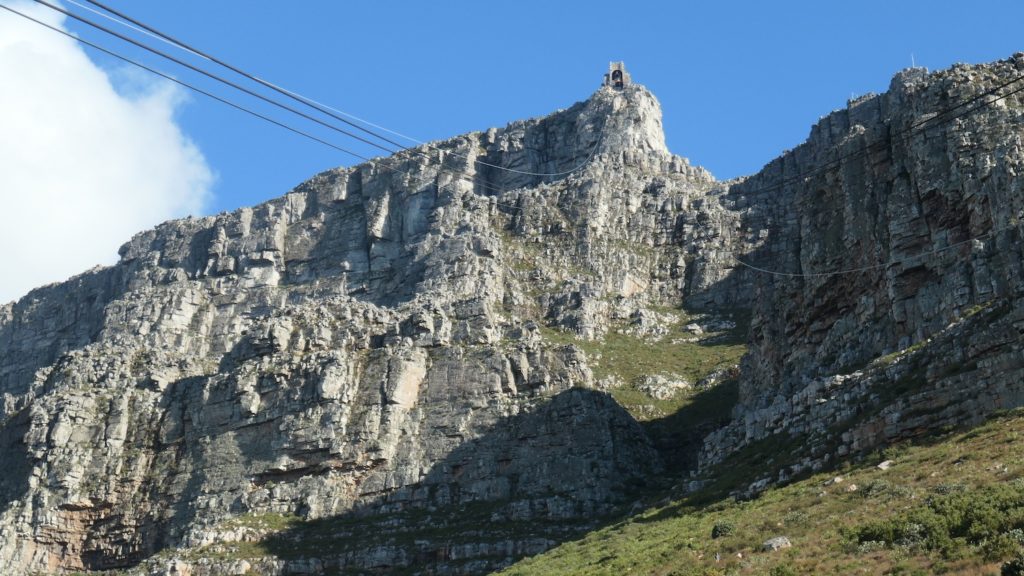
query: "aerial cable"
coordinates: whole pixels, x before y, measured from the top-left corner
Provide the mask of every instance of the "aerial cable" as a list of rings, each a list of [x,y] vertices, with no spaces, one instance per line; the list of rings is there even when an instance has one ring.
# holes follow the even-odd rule
[[[43,0],[34,0],[34,1],[90,26],[178,64],[270,104],[283,109],[327,128],[345,135],[394,155],[395,151],[319,119],[287,105],[274,100],[191,64],[141,42],[119,33],[77,14]]]
[[[939,113],[935,117],[925,118],[910,126],[907,130],[907,132],[929,121],[935,120],[946,114],[966,105],[971,104],[981,99],[994,94],[1000,90],[1024,79],[1024,74],[1011,79],[993,88],[980,93],[958,104]],[[1002,96],[994,101],[996,101],[1021,91],[1018,90]],[[973,110],[992,103],[993,102],[986,102],[971,110]],[[962,114],[952,118],[952,120],[962,116]]]
[[[158,70],[89,41],[0,3],[0,8],[34,22],[51,30],[109,55],[120,60],[138,67],[156,75],[241,111],[341,152],[345,153],[365,161],[371,160],[362,155],[331,143],[313,135],[293,127],[209,92],[191,84],[173,77]]]
[[[310,117],[289,107],[268,99],[236,85],[154,49],[110,30],[95,23],[41,0],[34,1],[44,5],[135,45],[215,79],[237,89],[304,117],[365,142],[372,144],[389,152],[394,152],[318,120]],[[954,120],[983,107],[1024,90],[1022,88],[1001,96],[991,101],[983,102],[977,106],[947,119],[942,117],[950,112],[990,95],[1002,88],[1024,79],[1024,75],[1010,80],[994,88],[979,94],[931,117],[920,120],[909,127],[898,131],[897,135],[905,133],[909,136],[913,130],[929,122],[935,122],[939,124]],[[848,153],[804,174],[792,177],[788,181],[758,190],[749,191],[746,193],[751,194],[776,188],[787,183],[807,178],[814,173],[821,171],[846,159],[866,153],[874,146],[891,143],[892,135],[888,139],[870,144],[859,150]],[[136,64],[143,68],[237,108],[302,135],[311,136],[304,133],[229,102],[144,66],[140,65],[93,44],[87,44],[119,58]],[[312,136],[316,141],[355,156],[361,159],[367,160],[364,156],[358,155]],[[508,191],[497,189],[485,182],[478,181],[474,179],[474,183],[480,185],[486,189],[503,193]],[[805,276],[851,273],[860,269],[852,269],[830,273],[812,273]],[[409,176],[408,172],[402,171],[380,163],[383,168]],[[496,202],[497,205],[502,206],[519,211],[522,207]],[[737,259],[741,264],[753,269],[757,268]],[[42,23],[21,13],[16,13],[37,22]],[[590,156],[584,165],[590,161],[594,153],[593,149]],[[191,48],[179,46],[178,47],[192,52]],[[92,0],[86,0],[102,7],[102,5]],[[875,265],[866,269],[881,267],[885,265]],[[511,171],[512,169],[496,166],[495,167]],[[763,272],[770,273],[773,271],[758,269]],[[781,275],[791,275],[791,273],[777,273]],[[57,28],[58,32],[65,33]],[[14,12],[10,8],[4,8]],[[602,126],[602,137],[604,131]]]
[[[310,105],[308,101],[294,94],[228,63],[210,54],[192,46],[100,2],[93,0],[86,0],[87,2],[131,23],[134,29],[139,30],[135,26],[140,27],[150,35],[154,35],[195,55],[217,64],[261,85],[306,105]],[[403,149],[408,149],[399,143],[382,136],[342,117],[336,115],[318,106],[314,107],[331,117],[378,139]]]
[[[964,240],[936,249],[916,254],[900,259],[895,259],[879,264],[827,272],[791,273],[775,271],[759,267],[748,263],[736,257],[731,251],[728,255],[739,264],[753,270],[775,276],[794,278],[821,278],[839,275],[861,273],[906,263],[921,258],[934,255],[984,238],[989,236],[993,236],[1001,232],[1014,229],[1017,225],[1012,225],[989,231],[974,237]]]
[[[890,143],[892,136],[888,138],[866,146],[862,149],[844,154],[810,171],[785,179],[780,183],[763,188],[747,191],[748,195],[767,191],[795,182],[805,179],[818,172],[825,170],[846,160],[866,153],[876,146]],[[929,122],[946,121],[943,116],[956,109],[976,101],[1024,78],[1022,75],[1001,85],[977,95],[931,117],[923,119],[905,129],[898,131],[896,135],[911,132],[915,129]],[[161,52],[132,40],[42,0],[36,1],[113,35],[199,72],[210,77],[226,82],[222,79],[188,64],[180,61]],[[210,57],[190,47],[179,42],[140,22],[133,20],[132,21],[174,42],[181,48],[210,59]],[[393,151],[315,119],[312,119],[319,123],[368,143],[393,154]],[[311,118],[291,108],[261,96],[255,95],[260,98],[306,118]],[[87,1],[122,17],[128,17],[94,0]],[[978,106],[968,110],[949,119],[956,119],[989,103],[983,103]],[[560,175],[565,173],[528,173],[535,175]],[[236,87],[249,94],[253,93],[232,83],[227,84]],[[496,165],[492,165],[496,168],[511,171],[515,170]],[[599,147],[595,145],[595,149],[591,151],[591,158]],[[462,155],[457,153],[445,151],[457,155]],[[579,166],[574,171],[583,167]]]
[[[912,259],[930,255],[1002,232],[1016,228],[1016,224],[1006,227],[989,231],[976,237],[949,245],[935,250],[916,255],[900,260],[862,267],[826,272],[791,273],[770,270],[755,266],[744,261],[737,257],[734,252],[729,251],[729,256],[739,264],[750,269],[775,276],[797,278],[816,278],[864,272],[903,263]],[[925,122],[946,114],[950,111],[960,108],[966,104],[976,102],[984,97],[990,96],[999,90],[1022,80],[1024,76],[1019,76],[1013,79],[973,97],[949,109],[943,111],[933,117],[918,122],[913,126],[920,126]],[[1024,91],[1024,85],[993,99],[985,101],[956,115],[942,121],[942,123],[951,122],[983,107],[988,106]],[[906,129],[907,136],[912,136],[911,129]],[[873,145],[867,145],[866,149]]]
[[[784,178],[778,183],[746,191],[745,194],[757,194],[783,188],[787,185],[805,181],[812,176],[838,166],[844,161],[863,156],[877,148],[888,147],[896,137],[906,140],[919,133],[924,132],[933,127],[946,124],[1000,100],[1024,91],[1022,87],[989,101],[984,101],[953,116],[946,118],[949,113],[962,107],[992,95],[1003,89],[1024,79],[1024,75],[1020,75],[955,105],[939,112],[933,116],[921,119],[907,127],[896,131],[876,141],[856,150],[841,154],[817,167],[790,177]],[[924,126],[930,122],[935,122],[930,126]]]
[[[98,2],[91,3],[118,16],[113,16],[73,0],[66,0],[70,3],[106,19],[196,56],[221,65],[235,72],[300,102],[318,109],[323,108],[350,117],[355,120],[427,146],[440,152],[468,158],[464,155],[456,152],[451,152],[390,130],[299,94],[265,80],[249,74],[212,56],[200,51],[125,14]],[[404,150],[411,150],[400,144],[382,137],[358,125],[337,117],[323,110],[318,110],[334,118],[379,138]]]
[[[197,56],[202,56],[194,52],[151,32],[127,22],[84,4],[80,3],[75,0],[62,0],[68,3],[78,7],[101,17],[109,21],[113,22],[159,41],[170,46],[183,50]]]
[[[889,144],[891,140],[891,135],[889,139],[880,141],[866,146],[862,149],[844,154],[839,157],[805,173],[794,176],[778,184],[756,190],[747,191],[748,194],[752,194],[773,189],[791,182],[806,178],[815,173],[821,171],[839,163],[843,160],[851,158],[868,152],[872,147],[883,144]],[[1024,79],[1024,75],[1010,80],[994,88],[979,94],[952,107],[941,112],[934,116],[920,120],[909,127],[899,131],[895,134],[901,134],[905,132],[910,132],[919,127],[929,122],[936,122],[941,119],[944,123],[948,119],[942,118],[948,113],[978,100],[995,92],[1004,87]],[[984,106],[992,102],[983,102],[978,106],[963,112],[949,119],[948,120],[953,120]],[[83,19],[41,0],[36,1],[83,21]],[[102,8],[107,9],[120,16],[125,17],[124,15],[108,8],[104,5],[94,0],[86,0],[89,2]],[[85,21],[91,25],[114,35],[119,38],[125,39],[123,36],[87,21]],[[141,45],[143,47],[152,52],[155,52],[176,62],[181,62],[151,48]],[[190,52],[199,53],[189,46],[183,46],[178,43],[179,47]],[[1004,95],[996,99],[996,101],[1020,91],[1020,89],[1009,94]],[[126,39],[136,45],[140,44],[129,39]],[[212,77],[212,75],[204,71],[200,71],[205,74]],[[188,67],[195,70],[197,68],[184,64]],[[498,166],[495,166],[502,169],[513,170]],[[159,34],[163,34],[151,28],[149,28]],[[143,23],[135,21],[140,25],[145,26]],[[443,152],[456,154],[447,150]],[[283,107],[283,105],[273,102],[277,105]],[[484,183],[486,187],[494,189]],[[595,153],[592,149],[591,156]],[[602,129],[602,137],[604,130],[604,126]],[[595,150],[599,146],[595,144]],[[170,41],[177,42],[171,38]],[[292,110],[292,109],[285,107],[285,109]],[[247,90],[246,93],[252,93]]]
[[[309,133],[291,126],[207,91],[185,81],[176,78],[100,45],[77,36],[10,7],[0,4],[1,8],[108,55],[201,94],[226,105],[335,150],[348,154],[366,162],[373,162],[370,158],[327,141]],[[453,170],[450,174],[459,180],[469,180],[475,185],[499,194],[509,191],[498,188],[487,182]],[[383,163],[373,163],[373,165],[397,174],[413,177],[408,171],[393,167]],[[520,207],[495,201],[496,205],[519,211]],[[448,184],[438,188],[440,190],[452,185]]]
[[[252,91],[237,84],[172,56],[164,52],[116,32],[108,28],[44,0],[35,0],[36,2],[66,15],[115,37],[169,60],[259,99],[360,141],[374,146],[391,154],[396,153],[394,151],[318,119],[293,108]],[[589,158],[592,158],[603,137],[603,130]],[[486,189],[495,190],[494,187],[482,181],[480,185]],[[419,151],[413,150],[413,152],[429,158],[426,154]],[[575,170],[581,169],[584,165],[580,165]]]
[[[127,23],[101,13],[106,18],[175,46],[190,53],[220,65],[244,77],[313,108],[331,117],[403,150],[414,150],[342,117],[346,116],[363,123],[438,151],[443,150],[435,146],[367,121],[277,85],[232,65],[212,55],[173,37],[126,14],[108,6],[97,0],[85,0],[89,3],[127,21]],[[602,124],[601,134],[587,158],[582,163],[571,169],[559,172],[535,172],[510,168],[480,160],[471,159],[466,155],[455,152],[447,152],[471,161],[480,165],[522,175],[548,177],[568,175],[581,169],[590,162],[598,149],[605,126]],[[82,6],[73,0],[68,0],[73,4]],[[100,13],[88,7],[91,12]]]

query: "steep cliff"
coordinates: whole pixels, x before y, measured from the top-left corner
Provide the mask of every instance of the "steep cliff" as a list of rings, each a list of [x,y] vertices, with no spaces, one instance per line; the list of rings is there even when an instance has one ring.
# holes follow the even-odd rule
[[[819,121],[808,140],[751,177],[724,183],[665,149],[659,104],[643,86],[606,87],[566,110],[317,175],[281,198],[228,214],[170,222],[136,236],[121,249],[121,262],[39,290],[0,310],[0,466],[0,571],[7,573],[136,567],[137,572],[182,574],[271,573],[405,569],[441,573],[484,573],[636,509],[645,486],[680,483],[683,472],[713,476],[721,460],[780,436],[798,445],[781,470],[768,468],[756,488],[897,439],[979,419],[996,409],[1023,404],[1021,322],[1022,105],[1010,81],[1024,73],[1024,55],[1007,61],[934,73],[903,71],[884,95],[864,97]],[[700,411],[732,402],[730,423]],[[750,353],[734,367],[748,319]],[[714,402],[686,404],[693,394],[714,394]]]
[[[628,489],[663,466],[638,423],[606,394],[598,391],[584,351],[542,338],[542,325],[596,339],[618,324],[660,325],[652,306],[678,307],[682,301],[734,303],[741,291],[703,248],[736,238],[738,221],[705,196],[714,179],[665,150],[659,105],[644,87],[602,88],[587,101],[554,115],[460,137],[357,166],[320,174],[280,199],[228,214],[170,222],[138,235],[122,248],[120,263],[35,292],[5,309],[0,323],[3,465],[0,567],[4,572],[127,567],[168,546],[199,546],[223,540],[226,519],[271,514],[317,518],[460,510],[470,503],[496,503],[490,515],[514,521],[591,522],[623,503]],[[474,570],[551,545],[550,536],[537,532],[488,544],[485,537],[470,538]],[[413,564],[416,555],[388,540],[339,553],[338,565],[367,568]]]
[[[746,230],[762,230],[766,239],[743,262],[768,270],[752,277],[753,317],[750,354],[744,360],[740,394],[733,424],[708,439],[704,462],[715,462],[743,445],[783,432],[806,446],[801,459],[779,475],[783,478],[807,467],[819,468],[831,459],[944,427],[976,423],[994,410],[1022,405],[1024,398],[1020,328],[1024,313],[1020,217],[1024,206],[1024,105],[1019,91],[1024,70],[1024,53],[1005,61],[979,66],[960,65],[931,75],[918,68],[898,74],[885,94],[863,97],[819,121],[807,142],[766,166],[761,173],[729,188],[729,195],[747,198],[751,207],[744,216]]]

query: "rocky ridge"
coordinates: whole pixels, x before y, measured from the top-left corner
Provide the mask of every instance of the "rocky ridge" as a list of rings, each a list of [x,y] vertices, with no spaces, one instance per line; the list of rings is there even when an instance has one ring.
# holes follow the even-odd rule
[[[664,342],[685,310],[725,316],[751,309],[750,352],[743,361],[733,421],[704,440],[699,474],[714,474],[714,464],[779,434],[802,446],[797,459],[752,489],[887,442],[943,426],[974,422],[995,409],[1024,404],[1020,375],[1020,306],[1021,99],[1010,95],[955,119],[946,109],[1024,72],[1024,55],[1006,61],[933,73],[913,69],[897,75],[886,94],[861,98],[819,121],[807,141],[749,178],[723,183],[666,150],[657,100],[640,85],[599,89],[589,100],[554,114],[456,138],[314,177],[282,198],[228,214],[170,222],[138,235],[122,248],[120,263],[32,293],[0,309],[0,439],[6,475],[0,481],[0,567],[5,573],[115,568],[139,565],[137,571],[176,574],[402,569],[479,574],[544,549],[612,513],[627,513],[636,487],[673,465],[632,416],[602,390],[649,383],[647,396],[669,398],[691,380],[714,387],[728,367],[701,376],[651,373],[635,384],[604,376],[600,345],[622,336]],[[264,538],[273,517],[310,523],[261,561],[195,557],[206,546]],[[349,543],[327,555],[283,553],[302,539],[316,542],[315,525]],[[867,267],[856,274],[805,275]]]
[[[321,173],[279,200],[217,216],[170,222],[138,235],[122,248],[120,263],[35,292],[6,308],[1,326],[4,464],[11,473],[2,486],[0,568],[10,571],[127,567],[168,546],[200,546],[224,539],[223,522],[242,515],[281,514],[318,518],[441,510],[481,502],[500,502],[491,515],[517,521],[586,521],[606,514],[625,498],[626,487],[662,467],[639,424],[606,394],[590,391],[594,378],[581,349],[545,343],[538,328],[546,323],[592,339],[654,304],[677,305],[684,295],[700,301],[735,298],[739,290],[712,291],[723,271],[690,262],[696,246],[735,233],[735,222],[704,197],[714,179],[665,150],[658,104],[646,89],[633,85],[623,92],[603,88],[586,102],[544,118],[468,135],[358,166]],[[395,545],[383,544],[335,560],[344,566],[370,568],[411,564],[416,558]],[[500,543],[501,556],[476,541],[472,570],[550,545],[550,539],[531,536]],[[722,233],[706,226],[707,221],[722,222]]]
[[[707,438],[704,463],[717,461],[751,443],[783,432],[806,446],[804,457],[780,476],[826,465],[831,460],[943,427],[976,424],[993,411],[1018,406],[1024,398],[1021,382],[1021,236],[1024,105],[1012,82],[1024,72],[1024,53],[991,65],[960,65],[933,74],[917,68],[898,73],[886,94],[865,96],[819,121],[804,144],[769,164],[761,173],[729,189],[738,198],[755,189],[744,229],[767,229],[768,242],[750,253],[747,261],[782,274],[758,274],[752,283],[754,305],[750,353],[744,360],[740,397],[731,425]],[[789,174],[811,174],[780,188],[770,185]],[[853,269],[852,273],[820,274]]]

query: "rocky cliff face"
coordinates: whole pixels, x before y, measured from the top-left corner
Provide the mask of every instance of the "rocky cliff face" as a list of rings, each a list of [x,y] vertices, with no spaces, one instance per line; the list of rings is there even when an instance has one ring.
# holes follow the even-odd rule
[[[180,549],[144,563],[138,571],[203,574],[406,568],[445,573],[480,573],[541,550],[613,513],[627,512],[636,487],[675,465],[673,451],[657,451],[642,426],[606,392],[636,385],[606,372],[624,337],[675,353],[682,310],[705,312],[712,332],[752,308],[750,351],[743,363],[733,420],[703,442],[703,468],[774,434],[787,434],[809,446],[784,475],[935,426],[973,421],[996,408],[1024,403],[1019,335],[1021,275],[1021,99],[1014,94],[954,119],[948,109],[1024,72],[1024,56],[992,65],[900,74],[885,95],[862,98],[820,121],[804,144],[749,178],[723,184],[665,149],[659,104],[641,85],[603,89],[568,110],[315,176],[280,199],[229,214],[170,222],[132,238],[117,264],[35,292],[0,310],[0,464],[0,570],[6,573],[129,567],[162,550]],[[258,563],[195,557],[194,551],[227,543],[236,550],[273,529],[275,520],[304,526],[277,541]],[[658,375],[633,390],[660,401],[692,383]],[[623,375],[654,374],[650,368],[628,366]],[[856,274],[812,275],[858,268]]]
[[[714,179],[665,150],[658,103],[644,88],[633,85],[622,92],[603,88],[589,100],[551,116],[461,137],[370,163],[320,174],[280,199],[215,217],[174,221],[138,235],[122,248],[118,265],[32,292],[0,315],[3,467],[0,567],[5,571],[123,568],[169,546],[199,546],[223,539],[225,519],[271,513],[317,518],[460,509],[472,503],[496,503],[491,515],[513,521],[586,522],[621,505],[627,487],[663,466],[638,424],[607,395],[596,391],[586,356],[578,347],[553,345],[540,336],[540,325],[553,325],[593,339],[655,305],[677,306],[683,301],[732,303],[741,291],[702,247],[738,238],[738,221],[705,195]],[[545,533],[535,533],[489,545],[479,537],[467,555],[477,569],[551,545]],[[417,557],[386,541],[335,560],[342,566],[375,567],[411,564]]]
[[[705,462],[713,462],[749,443],[783,431],[809,447],[803,458],[783,475],[939,427],[975,423],[995,409],[1019,406],[1024,400],[1020,329],[1024,312],[1020,218],[1024,204],[1024,108],[1016,79],[1024,73],[1024,54],[982,67],[961,65],[931,75],[918,68],[896,75],[887,94],[862,97],[814,126],[809,141],[766,166],[761,173],[729,188],[729,195],[749,198],[744,229],[764,231],[766,240],[748,255],[746,262],[774,271],[753,276],[754,319],[734,423],[710,437],[705,449]]]

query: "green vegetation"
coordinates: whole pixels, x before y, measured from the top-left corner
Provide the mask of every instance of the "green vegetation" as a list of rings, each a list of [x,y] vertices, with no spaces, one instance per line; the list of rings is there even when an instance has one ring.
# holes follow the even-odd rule
[[[850,538],[859,545],[878,543],[890,548],[904,548],[936,551],[948,558],[958,558],[970,553],[972,549],[980,549],[986,559],[997,560],[1011,556],[1024,546],[1024,482],[1018,481],[989,485],[973,490],[959,489],[949,493],[942,492],[931,495],[920,505],[895,517],[858,526],[850,531]]]
[[[735,329],[725,333],[709,335],[693,342],[693,335],[683,331],[680,326],[689,318],[681,309],[661,308],[657,312],[676,314],[678,319],[668,334],[658,340],[623,333],[624,326],[618,326],[600,340],[580,340],[573,333],[541,325],[542,336],[553,345],[575,344],[586,353],[597,380],[615,376],[626,385],[609,390],[613,397],[637,419],[643,421],[673,414],[692,402],[696,392],[685,392],[665,400],[653,398],[636,387],[645,376],[662,375],[684,378],[693,384],[715,371],[735,366],[746,351],[745,338],[748,321],[742,316]]]
[[[292,514],[269,513],[253,514],[249,513],[237,517],[225,522],[224,527],[229,528],[249,528],[266,531],[277,531],[291,528],[302,522],[301,518]]]
[[[896,351],[878,358],[874,363],[884,367],[892,364],[899,359],[913,354],[918,351],[923,349],[929,342],[929,340],[922,340],[902,350]]]
[[[716,502],[729,497],[732,492],[745,488],[750,484],[764,478],[773,478],[780,471],[794,464],[807,453],[807,435],[790,436],[786,434],[777,434],[752,442],[733,454],[724,462],[718,465],[713,472],[714,481],[692,497],[692,504]]]
[[[723,465],[713,483],[703,490],[627,518],[542,554],[519,562],[502,573],[508,575],[590,575],[649,574],[654,575],[861,574],[1022,574],[1024,529],[1024,452],[1019,448],[1024,436],[1024,410],[996,417],[974,430],[953,432],[920,443],[895,446],[842,469],[815,474],[783,487],[770,489],[754,500],[738,501],[724,495],[784,463],[798,439],[780,440],[759,447],[763,459],[754,465],[743,462],[752,454],[738,454]],[[787,535],[794,547],[776,552],[761,552],[760,545],[770,537]],[[887,471],[874,465],[887,458],[895,461]],[[725,474],[735,465],[741,470]],[[839,473],[841,482],[832,481]]]
[[[731,535],[735,530],[735,526],[732,522],[726,521],[725,521],[714,524],[712,528],[711,533],[711,538],[714,539],[720,538]]]
[[[661,375],[684,378],[691,383],[696,383],[713,372],[735,366],[746,351],[743,341],[746,330],[745,322],[738,322],[737,328],[728,333],[713,335],[698,341],[680,329],[686,317],[682,315],[667,335],[656,341],[614,331],[597,341],[576,340],[572,334],[547,327],[541,328],[545,339],[557,345],[572,343],[584,350],[597,379],[617,378],[622,384],[609,390],[616,401],[641,423],[666,463],[670,473],[696,467],[701,438],[726,422],[738,396],[738,383],[731,374],[715,386],[705,389],[693,388],[681,390],[671,397],[661,399],[653,397],[638,387],[645,376]]]
[[[581,347],[591,355],[597,357],[594,375],[599,378],[614,374],[629,384],[634,384],[645,376],[660,374],[676,374],[694,383],[716,369],[735,365],[746,350],[745,345],[738,343],[711,343],[679,341],[671,334],[657,341],[614,332],[608,334],[603,342],[584,343]]]
[[[1001,571],[1001,576],[1024,576],[1024,554],[1019,554],[1019,555],[1003,564]]]
[[[672,378],[683,378],[694,384],[716,371],[727,370],[736,365],[747,349],[745,344],[749,321],[749,312],[741,310],[728,311],[736,325],[731,331],[708,335],[698,339],[682,327],[693,318],[680,308],[657,306],[650,309],[656,313],[675,317],[667,334],[657,340],[624,333],[626,326],[622,323],[599,340],[578,339],[573,333],[541,325],[541,332],[545,340],[554,346],[575,345],[584,351],[597,381],[617,380],[622,384],[608,390],[615,400],[642,424],[666,463],[669,473],[695,468],[701,439],[716,428],[726,423],[738,397],[738,384],[734,374],[727,374],[713,387],[684,389],[665,399],[654,398],[638,386],[646,376],[662,375]]]

